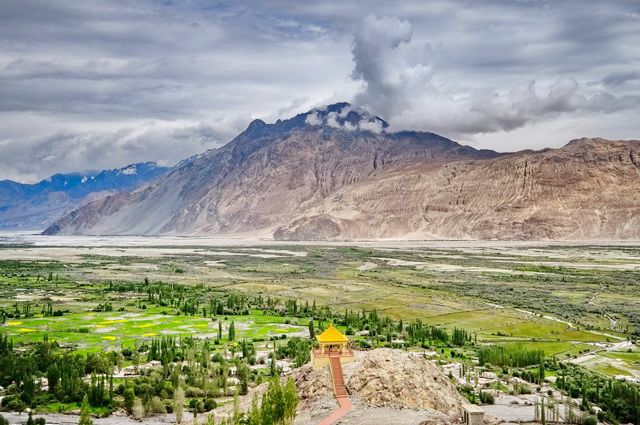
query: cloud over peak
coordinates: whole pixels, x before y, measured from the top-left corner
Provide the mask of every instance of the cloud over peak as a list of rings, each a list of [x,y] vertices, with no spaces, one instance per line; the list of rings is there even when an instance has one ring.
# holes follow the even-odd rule
[[[305,123],[312,126],[323,126],[349,131],[367,131],[379,134],[383,132],[388,125],[385,121],[378,117],[371,114],[367,111],[347,103],[340,103],[319,108],[315,108],[308,113],[305,119]]]
[[[421,43],[413,39],[413,28],[409,21],[387,16],[381,17],[369,15],[362,22],[360,28],[356,31],[352,50],[354,63],[352,78],[362,83],[362,88],[355,96],[355,103],[383,116],[390,121],[394,129],[427,129],[456,137],[502,131],[509,131],[565,113],[593,113],[606,114],[624,110],[637,110],[640,106],[640,94],[615,95],[600,87],[592,88],[581,86],[575,78],[563,76],[542,87],[534,78],[519,82],[508,88],[481,85],[481,80],[464,88],[438,70],[435,52],[428,43]],[[621,79],[634,77],[625,74]]]
[[[190,156],[228,141],[257,116],[272,121],[345,99],[389,121],[395,129],[431,130],[472,145],[505,151],[559,145],[577,137],[637,138],[640,88],[640,44],[638,38],[640,11],[634,2],[535,1],[434,1],[336,0],[313,2],[279,0],[274,3],[255,0],[205,2],[198,0],[171,2],[144,0],[44,2],[36,0],[0,1],[0,134],[0,178],[35,180],[56,171],[91,169],[96,167],[111,168],[139,160],[168,161],[178,156]],[[338,116],[321,118],[323,123],[356,129],[380,130],[386,125],[368,120],[341,122]]]

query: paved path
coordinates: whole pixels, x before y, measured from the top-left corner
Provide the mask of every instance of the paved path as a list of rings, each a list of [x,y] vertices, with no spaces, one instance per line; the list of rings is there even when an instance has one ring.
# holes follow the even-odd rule
[[[347,396],[338,398],[339,408],[335,410],[327,417],[318,423],[318,425],[332,425],[335,423],[347,413],[352,409],[352,405]]]

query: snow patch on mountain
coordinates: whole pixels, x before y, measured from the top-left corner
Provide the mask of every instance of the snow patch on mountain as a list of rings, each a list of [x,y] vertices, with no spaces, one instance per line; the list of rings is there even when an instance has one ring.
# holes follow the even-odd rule
[[[121,169],[121,173],[125,175],[136,175],[137,173],[137,168],[135,164],[133,164]]]

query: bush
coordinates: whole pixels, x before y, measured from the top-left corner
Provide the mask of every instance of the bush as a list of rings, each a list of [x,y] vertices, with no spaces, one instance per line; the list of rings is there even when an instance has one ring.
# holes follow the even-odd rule
[[[489,392],[484,391],[480,391],[480,400],[482,404],[491,404],[491,405],[495,403],[495,399],[493,394]]]
[[[142,420],[146,415],[146,413],[144,407],[141,402],[140,399],[136,398],[133,405],[132,411],[132,415],[135,419],[140,420]]]
[[[206,398],[204,402],[204,410],[206,411],[210,411],[216,408],[217,406],[217,405],[216,401],[212,398]]]
[[[11,399],[6,405],[7,410],[12,411],[18,411],[20,412],[24,410],[25,406],[23,402],[19,399]]]
[[[583,421],[583,425],[597,425],[598,423],[598,419],[594,416],[587,416]]]
[[[151,400],[149,404],[149,413],[160,414],[166,413],[166,409],[165,405],[161,399],[157,396],[154,396]]]
[[[8,403],[14,399],[15,399],[15,396],[11,395],[3,398],[2,399],[0,402],[0,406],[3,407],[7,407]]]

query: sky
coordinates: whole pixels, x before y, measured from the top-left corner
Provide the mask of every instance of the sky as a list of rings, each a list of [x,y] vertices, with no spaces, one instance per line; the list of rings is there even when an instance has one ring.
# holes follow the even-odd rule
[[[404,129],[432,131],[473,147],[507,151],[559,147],[576,138],[640,139],[640,2],[636,1],[423,1],[330,0],[324,1],[120,1],[70,1],[0,0],[0,178],[32,183],[54,173],[112,168],[149,160],[168,165],[228,142],[257,117],[269,122],[330,103],[348,101],[389,121],[391,131]]]

